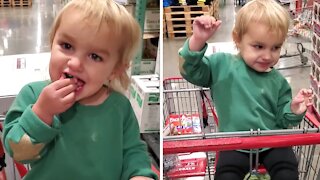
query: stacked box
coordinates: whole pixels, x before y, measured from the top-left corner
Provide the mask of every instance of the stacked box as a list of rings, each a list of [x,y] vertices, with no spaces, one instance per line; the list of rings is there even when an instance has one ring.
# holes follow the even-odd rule
[[[320,0],[315,0],[313,6],[313,14],[312,18],[313,24],[313,30],[314,30],[311,41],[312,41],[312,46],[313,50],[312,53],[312,57],[310,79],[311,88],[313,91],[314,96],[313,105],[315,109],[319,114],[320,110]]]
[[[160,122],[160,103],[159,76],[156,74],[152,75],[140,75],[132,76],[132,80],[130,88],[130,94],[129,98],[134,111],[138,121],[141,133],[159,132]]]
[[[159,32],[160,28],[160,11],[159,7],[155,8],[152,8],[146,9],[145,15],[144,32]]]

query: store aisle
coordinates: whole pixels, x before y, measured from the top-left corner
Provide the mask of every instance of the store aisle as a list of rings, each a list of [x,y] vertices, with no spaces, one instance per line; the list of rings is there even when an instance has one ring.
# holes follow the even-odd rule
[[[33,0],[32,6],[28,7],[0,7],[0,56],[6,55],[21,54],[30,54],[34,53],[47,52],[50,50],[49,41],[49,31],[54,18],[57,12],[61,7],[61,0]]]
[[[220,3],[220,10],[219,8],[220,19],[222,20],[222,24],[220,28],[216,33],[210,40],[209,43],[220,42],[232,42],[231,33],[235,18],[236,13],[239,8],[234,5],[234,0],[226,0],[226,4],[224,5]],[[166,78],[180,76],[178,68],[178,49],[182,46],[185,41],[185,38],[172,40],[167,38],[163,42],[163,73],[164,79]],[[287,79],[291,85],[294,95],[302,88],[309,87],[309,80],[310,68],[308,65],[306,66],[283,70],[280,71]],[[289,67],[299,65],[301,65],[300,59],[299,55],[294,57],[281,59],[279,62],[278,67]],[[284,49],[287,49],[288,53],[297,53],[296,45],[291,37],[285,45],[282,54],[284,53]],[[309,50],[311,46],[309,42],[303,44]],[[304,53],[307,55],[309,53]]]

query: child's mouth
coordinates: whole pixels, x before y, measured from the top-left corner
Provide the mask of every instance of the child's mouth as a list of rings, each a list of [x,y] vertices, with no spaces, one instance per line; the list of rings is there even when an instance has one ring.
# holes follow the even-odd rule
[[[66,79],[67,78],[73,78],[73,76],[67,73],[64,73]]]
[[[77,88],[76,88],[75,92],[79,92],[83,87],[85,84],[86,83],[82,80],[70,74],[66,73],[64,73],[65,78],[75,79],[76,84]]]

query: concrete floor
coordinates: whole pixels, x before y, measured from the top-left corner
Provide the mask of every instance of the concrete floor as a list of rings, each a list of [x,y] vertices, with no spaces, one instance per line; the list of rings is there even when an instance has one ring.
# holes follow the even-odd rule
[[[4,55],[23,54],[28,54],[46,52],[50,51],[49,42],[49,31],[54,18],[57,12],[61,6],[61,0],[34,0],[31,7],[0,7],[0,56]]]

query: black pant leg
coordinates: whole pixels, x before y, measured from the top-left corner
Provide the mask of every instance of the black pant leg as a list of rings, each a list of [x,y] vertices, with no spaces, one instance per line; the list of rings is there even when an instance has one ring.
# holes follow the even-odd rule
[[[249,159],[249,154],[236,151],[221,151],[220,153],[219,151],[218,159],[215,176],[214,180],[243,180],[245,176],[249,171],[250,167]]]
[[[261,156],[262,163],[263,163],[268,172],[271,177],[272,180],[298,180],[298,163],[294,153],[292,147],[287,147],[285,148],[274,148],[262,153]]]

